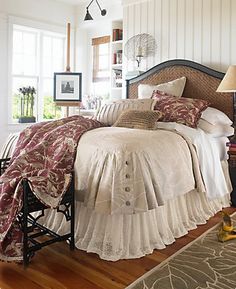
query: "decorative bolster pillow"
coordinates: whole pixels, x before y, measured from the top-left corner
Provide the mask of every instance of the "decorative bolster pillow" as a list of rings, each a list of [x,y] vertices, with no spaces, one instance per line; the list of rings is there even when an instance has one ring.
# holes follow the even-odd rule
[[[122,112],[118,119],[113,126],[118,127],[122,127],[139,129],[143,129],[152,130],[156,128],[156,122],[162,117],[162,113],[158,111],[153,111],[147,110],[149,111],[132,110],[129,110]]]
[[[101,107],[96,116],[96,119],[106,125],[113,125],[116,121],[122,112],[126,110],[137,110],[141,111],[148,110],[153,110],[156,102],[154,99],[124,99],[122,100],[118,100],[111,103],[106,104]]]
[[[212,135],[214,137],[223,137],[223,136],[227,137],[233,135],[234,135],[234,128],[228,124],[212,124],[205,120],[201,118],[198,123],[197,127],[203,130],[207,133]]]
[[[204,100],[199,99],[185,98],[177,98],[156,89],[153,93],[152,98],[157,100],[155,107],[156,110],[162,112],[162,118],[158,121],[169,122],[176,122],[194,128],[196,128],[199,120],[203,111],[209,106],[209,102]]]
[[[138,87],[138,98],[141,99],[151,98],[152,96],[153,91],[156,90],[162,91],[176,97],[181,97],[185,87],[186,81],[186,77],[182,77],[180,78],[179,78],[169,82],[163,83],[157,85],[141,84]]]

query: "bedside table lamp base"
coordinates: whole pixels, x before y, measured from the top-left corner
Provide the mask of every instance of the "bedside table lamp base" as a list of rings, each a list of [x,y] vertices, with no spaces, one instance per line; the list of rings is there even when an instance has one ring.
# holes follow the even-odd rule
[[[233,122],[234,122],[232,126],[233,126],[234,130],[234,137],[233,135],[230,139],[230,142],[236,144],[236,133],[235,135],[236,129],[236,123],[235,125],[236,119],[236,93],[234,90],[233,95]]]
[[[232,184],[231,201],[231,206],[232,206],[236,207],[236,151],[231,149],[231,147],[229,147],[228,154],[228,159],[229,169],[230,179]]]
[[[221,82],[216,91],[218,92],[229,93],[233,93],[233,123],[234,129],[236,126],[236,65],[230,65],[224,77]],[[229,158],[229,168],[231,183],[232,181],[233,190],[231,194],[231,201],[233,206],[236,206],[236,150],[233,150],[230,146],[229,148],[228,154]],[[236,136],[234,133],[234,137],[230,138],[230,143],[232,144],[236,144]]]
[[[224,77],[220,83],[216,91],[217,92],[229,93],[233,93],[233,122],[234,128],[235,130],[236,114],[236,65],[230,65]],[[236,143],[236,136],[234,135],[230,140],[231,143]]]

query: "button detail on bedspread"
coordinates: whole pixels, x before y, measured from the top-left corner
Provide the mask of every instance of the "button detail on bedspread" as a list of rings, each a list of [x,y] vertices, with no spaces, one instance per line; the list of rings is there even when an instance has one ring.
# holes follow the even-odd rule
[[[128,192],[130,192],[130,188],[129,187],[125,187],[125,191]]]
[[[132,204],[128,201],[127,200],[125,204],[127,205],[125,206],[130,206]]]
[[[129,162],[127,161],[124,163],[127,165],[129,165]]]
[[[127,174],[124,176],[128,179],[131,177],[129,176],[131,175]]]

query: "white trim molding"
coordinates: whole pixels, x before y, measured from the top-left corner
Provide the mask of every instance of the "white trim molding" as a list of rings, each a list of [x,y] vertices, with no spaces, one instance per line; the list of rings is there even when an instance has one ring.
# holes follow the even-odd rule
[[[9,20],[9,23],[19,25],[31,27],[37,29],[49,31],[52,31],[56,33],[62,33],[66,34],[66,23],[64,26],[60,25],[56,25],[52,23],[43,21],[34,20],[27,18],[20,17],[12,15],[10,15],[8,16]]]
[[[137,4],[139,4],[143,2],[148,2],[152,0],[122,0],[121,2],[122,6],[127,6]]]
[[[4,13],[0,11],[0,19],[6,21],[7,21],[8,18],[6,13]]]

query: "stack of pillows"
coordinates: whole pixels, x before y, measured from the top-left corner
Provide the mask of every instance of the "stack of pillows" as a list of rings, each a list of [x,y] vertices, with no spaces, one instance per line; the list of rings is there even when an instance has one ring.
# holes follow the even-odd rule
[[[163,84],[155,85],[140,84],[138,87],[138,99],[127,99],[114,101],[101,107],[96,117],[99,121],[107,125],[111,125],[120,127],[124,127],[146,129],[154,129],[157,121],[168,122],[176,122],[194,128],[199,128],[215,137],[234,135],[234,130],[231,126],[232,122],[225,113],[209,106],[209,102],[204,100],[181,97],[186,83],[186,77],[182,77],[175,80]]]
[[[211,107],[208,107],[207,109],[203,111],[200,119],[198,123],[197,127],[210,134],[214,137],[219,137],[226,136],[226,137],[234,135],[234,129],[232,126],[233,122],[229,119],[227,115],[222,112],[221,111]]]

